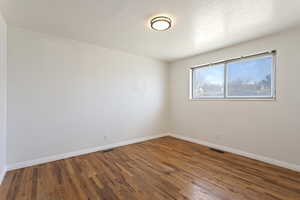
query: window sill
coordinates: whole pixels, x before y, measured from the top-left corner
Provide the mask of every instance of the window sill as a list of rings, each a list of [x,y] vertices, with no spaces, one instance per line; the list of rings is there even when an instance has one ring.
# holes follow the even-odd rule
[[[190,101],[276,101],[278,100],[274,97],[275,98],[205,98],[195,99],[189,98]]]

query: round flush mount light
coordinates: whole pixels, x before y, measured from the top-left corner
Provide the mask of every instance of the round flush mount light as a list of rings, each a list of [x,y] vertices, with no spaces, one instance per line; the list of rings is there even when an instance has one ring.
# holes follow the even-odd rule
[[[157,16],[159,17],[154,17],[156,18],[151,19],[150,24],[152,29],[158,31],[165,31],[171,28],[172,21],[169,17],[161,16]]]

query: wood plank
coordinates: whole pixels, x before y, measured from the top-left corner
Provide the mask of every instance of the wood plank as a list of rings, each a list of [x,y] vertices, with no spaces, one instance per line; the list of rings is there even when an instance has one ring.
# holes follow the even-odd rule
[[[300,173],[230,153],[219,153],[211,150],[207,147],[170,137],[164,137],[145,142],[121,147],[109,152],[97,152],[89,154],[8,172],[0,189],[0,200],[99,200],[105,199],[128,200],[148,200],[159,199],[194,200],[198,199],[211,200],[300,200]]]

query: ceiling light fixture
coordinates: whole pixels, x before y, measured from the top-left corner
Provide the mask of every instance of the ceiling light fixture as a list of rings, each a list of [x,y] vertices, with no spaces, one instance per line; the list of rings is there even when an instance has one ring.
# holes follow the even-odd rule
[[[163,16],[159,16],[154,18],[150,21],[151,28],[157,31],[165,31],[171,28],[172,20],[168,17]]]

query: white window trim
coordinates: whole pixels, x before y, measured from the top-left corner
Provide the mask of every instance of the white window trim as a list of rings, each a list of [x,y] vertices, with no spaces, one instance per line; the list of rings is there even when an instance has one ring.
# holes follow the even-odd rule
[[[253,101],[251,100],[258,101],[276,101],[276,70],[277,58],[277,54],[276,50],[272,50],[274,51],[270,51],[241,57],[216,62],[202,65],[193,67],[192,66],[189,70],[189,100],[194,101],[229,101],[235,100],[248,101]],[[228,79],[227,66],[228,63],[235,62],[241,60],[241,61],[248,60],[255,58],[266,57],[268,56],[272,56],[273,58],[272,73],[272,77],[271,81],[272,81],[271,87],[272,95],[270,96],[238,96],[227,96],[228,87],[227,82]],[[199,68],[206,67],[214,65],[218,65],[219,64],[224,64],[224,96],[213,97],[209,97],[193,98],[193,70]]]

